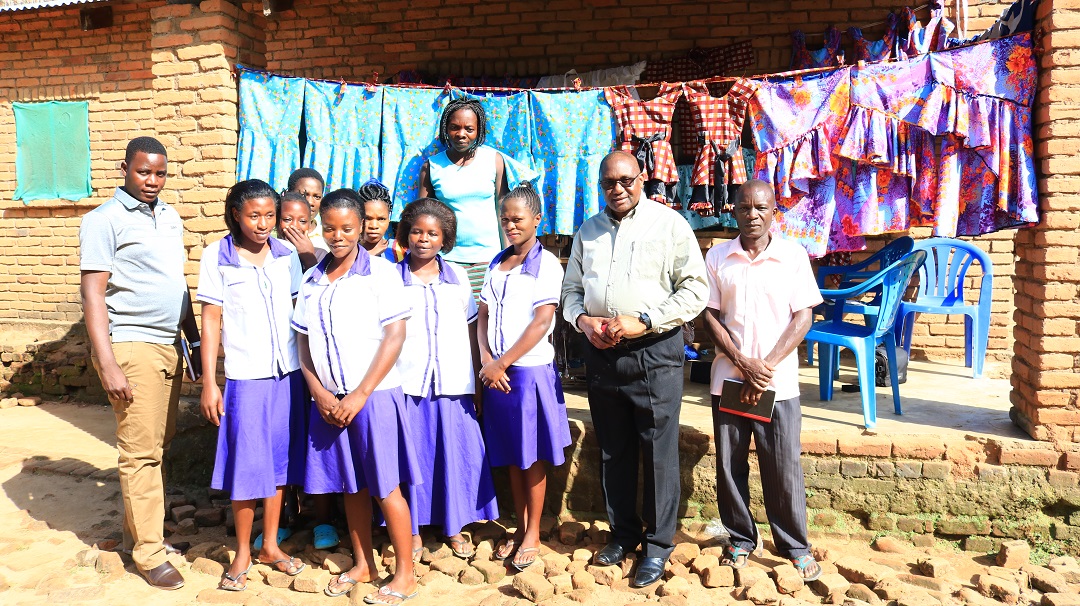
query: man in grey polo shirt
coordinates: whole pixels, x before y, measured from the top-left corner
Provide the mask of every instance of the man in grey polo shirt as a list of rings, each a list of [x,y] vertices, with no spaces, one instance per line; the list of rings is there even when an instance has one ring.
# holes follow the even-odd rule
[[[153,587],[175,590],[185,584],[181,573],[167,561],[168,547],[163,538],[164,490],[161,466],[163,451],[173,434],[183,372],[179,338],[181,327],[196,349],[199,337],[184,273],[183,221],[175,210],[158,198],[167,176],[166,151],[159,141],[149,137],[138,137],[129,142],[121,169],[125,182],[108,201],[84,216],[80,230],[81,296],[94,365],[117,417],[118,469],[124,508],[124,548],[130,550],[137,568]],[[190,356],[197,375],[200,357],[197,350]]]

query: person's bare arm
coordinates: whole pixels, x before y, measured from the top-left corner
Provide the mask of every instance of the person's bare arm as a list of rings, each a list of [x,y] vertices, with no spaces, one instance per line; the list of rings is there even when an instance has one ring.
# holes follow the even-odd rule
[[[807,308],[795,312],[792,319],[779,338],[776,344],[764,360],[767,365],[773,368],[794,351],[803,340],[811,327],[812,321],[812,308]]]
[[[430,179],[429,162],[425,161],[420,170],[419,177],[418,197],[422,198],[427,197],[435,197],[435,191]]]
[[[329,424],[338,425],[332,416],[340,404],[335,395],[331,393],[323,386],[314,369],[314,365],[310,354],[308,334],[303,333],[297,333],[297,350],[302,373],[314,403],[322,419]]]
[[[350,424],[353,419],[362,409],[368,398],[382,381],[393,367],[400,355],[406,334],[406,319],[401,319],[387,324],[383,330],[383,337],[373,357],[372,362],[357,388],[341,400],[341,405],[331,416],[338,422],[340,427],[344,427]]]
[[[80,278],[80,293],[87,330],[93,352],[99,363],[102,386],[111,400],[129,402],[133,400],[131,387],[126,376],[118,365],[111,347],[108,312],[105,300],[105,294],[111,273],[104,271],[82,271]]]
[[[494,208],[496,225],[500,225],[500,216],[499,201],[509,189],[505,174],[505,163],[501,153],[496,153],[495,180],[495,203]],[[498,229],[502,248],[509,246],[503,229]]]
[[[202,368],[208,370],[202,374],[202,389],[200,404],[202,415],[215,426],[220,426],[220,419],[225,413],[223,405],[222,393],[217,383],[217,359],[221,341],[221,324],[222,310],[221,306],[202,302],[202,335],[201,358]]]
[[[533,318],[523,332],[520,338],[501,356],[484,364],[480,372],[480,378],[485,384],[509,393],[510,389],[509,383],[505,373],[507,369],[537,345],[547,334],[553,320],[556,304],[547,304],[535,307]]]
[[[478,321],[474,320],[468,327],[471,354],[472,358],[472,368],[475,369],[481,368],[481,359],[479,343],[477,332]],[[474,407],[477,415],[482,415],[482,389],[476,388],[474,391]]]
[[[185,303],[186,309],[184,313],[184,319],[181,324],[181,328],[189,344],[200,343],[200,335],[197,321],[193,309],[190,297],[185,297],[186,301]],[[193,374],[197,380],[202,376],[203,368],[200,346],[196,346],[191,349],[190,361]]]
[[[743,386],[742,399],[755,401],[768,386],[773,374],[773,366],[762,360],[743,355],[734,342],[719,316],[719,312],[716,308],[707,307],[705,311],[705,321],[706,327],[720,353],[724,354],[743,375],[745,380]]]

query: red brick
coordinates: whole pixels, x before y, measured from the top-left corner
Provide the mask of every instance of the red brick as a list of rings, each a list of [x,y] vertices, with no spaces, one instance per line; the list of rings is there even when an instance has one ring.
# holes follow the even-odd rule
[[[858,456],[887,457],[891,455],[892,445],[890,438],[886,436],[845,436],[838,441],[839,454]]]
[[[802,452],[805,454],[817,454],[832,455],[837,453],[837,439],[834,437],[824,432],[804,432],[802,435]]]
[[[942,439],[931,436],[913,436],[897,436],[893,438],[892,447],[892,456],[896,458],[927,459],[940,459],[945,452],[945,446]]]

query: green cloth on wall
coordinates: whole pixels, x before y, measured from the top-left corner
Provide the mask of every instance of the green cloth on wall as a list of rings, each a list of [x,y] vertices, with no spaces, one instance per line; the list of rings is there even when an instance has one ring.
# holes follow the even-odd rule
[[[17,151],[16,164],[17,183],[13,197],[27,203],[34,200],[53,199],[79,200],[91,196],[90,153],[88,115],[88,102],[69,102],[50,101],[38,103],[13,103],[15,117]]]

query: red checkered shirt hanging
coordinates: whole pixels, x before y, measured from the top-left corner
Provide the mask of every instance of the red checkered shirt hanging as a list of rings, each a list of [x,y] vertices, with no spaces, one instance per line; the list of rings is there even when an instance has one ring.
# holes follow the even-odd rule
[[[661,83],[657,98],[646,101],[634,98],[625,86],[605,88],[605,97],[611,107],[619,128],[618,148],[636,155],[647,164],[649,180],[646,184],[646,192],[649,197],[670,206],[676,206],[673,202],[674,185],[678,182],[678,174],[670,141],[672,120],[676,103],[682,93],[681,84]]]
[[[695,48],[682,56],[648,63],[641,77],[641,82],[683,82],[721,76],[730,76],[754,66],[755,58],[752,40],[748,40],[721,47]],[[680,101],[676,107],[677,141],[680,146],[680,158],[695,158],[699,151],[699,142],[688,103]],[[718,85],[713,83],[710,88],[714,94],[719,94]]]
[[[734,84],[727,94],[722,97],[713,97],[703,82],[684,83],[684,94],[691,110],[694,127],[699,136],[696,145],[701,146],[695,161],[692,185],[719,185],[714,182],[714,168],[718,151],[727,149],[733,140],[740,140],[748,105],[747,98],[753,91],[741,85],[741,81]],[[726,184],[740,184],[746,181],[747,173],[741,149],[726,162]]]

